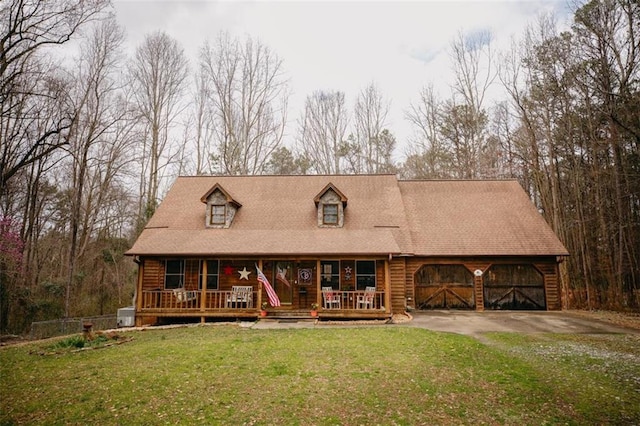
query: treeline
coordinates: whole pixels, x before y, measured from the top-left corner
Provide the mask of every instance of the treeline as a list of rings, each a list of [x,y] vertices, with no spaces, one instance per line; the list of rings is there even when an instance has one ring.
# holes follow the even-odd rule
[[[190,63],[178,42],[163,32],[149,33],[130,58],[123,53],[124,34],[105,0],[53,2],[42,0],[9,0],[0,4],[0,305],[0,331],[24,331],[33,320],[110,313],[132,302],[136,268],[123,254],[154,211],[172,179],[179,174],[268,174],[397,173],[404,178],[518,178],[572,254],[562,266],[565,306],[638,310],[640,286],[640,6],[633,0],[590,1],[576,10],[572,29],[559,33],[552,16],[543,16],[524,31],[508,51],[494,52],[489,33],[460,34],[450,45],[452,87],[445,98],[430,85],[416,95],[418,101],[406,107],[406,116],[415,131],[402,162],[392,160],[397,141],[387,122],[390,102],[375,83],[366,83],[349,106],[344,92],[321,90],[309,94],[297,117],[288,117],[289,86],[283,59],[255,38],[236,38],[224,33],[202,45],[195,63]],[[488,92],[499,88],[505,94],[500,102],[488,101]],[[294,143],[284,146],[286,133],[295,135]]]

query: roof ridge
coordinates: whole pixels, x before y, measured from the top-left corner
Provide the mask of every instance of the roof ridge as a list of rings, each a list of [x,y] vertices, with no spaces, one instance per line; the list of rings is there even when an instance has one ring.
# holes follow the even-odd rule
[[[471,178],[459,179],[453,178],[449,179],[443,178],[437,178],[435,179],[398,179],[399,182],[509,182],[518,181],[517,178],[481,178],[475,179]]]
[[[395,176],[397,175],[393,173],[368,173],[364,174],[314,174],[294,175],[280,174],[248,175],[250,174],[236,175],[214,174],[208,175],[179,175],[178,178],[247,178],[270,177],[304,178],[309,177],[372,177]]]

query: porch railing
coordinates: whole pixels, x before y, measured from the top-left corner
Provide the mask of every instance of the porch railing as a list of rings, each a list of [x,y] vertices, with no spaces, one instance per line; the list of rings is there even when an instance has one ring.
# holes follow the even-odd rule
[[[163,310],[167,309],[172,310],[200,310],[202,307],[202,297],[205,297],[204,304],[204,310],[215,310],[232,309],[237,310],[242,309],[257,310],[257,292],[252,292],[251,297],[241,300],[235,297],[234,291],[207,291],[205,292],[197,290],[145,290],[142,294],[142,310]]]
[[[209,291],[204,292],[199,290],[144,290],[142,293],[141,308],[148,311],[159,310],[194,311],[202,309],[202,298],[204,293],[204,310],[208,311],[237,310],[259,310],[258,292],[254,291],[248,300],[237,300],[232,291]],[[320,306],[325,310],[335,311],[342,310],[384,310],[384,291],[376,291],[372,298],[368,298],[365,304],[365,291],[333,291],[332,293],[339,303],[325,304],[321,297]]]
[[[333,298],[330,303],[326,303],[324,297],[327,295],[323,295],[322,306],[324,310],[384,310],[384,291],[377,291],[372,295],[367,295],[365,291],[344,291],[332,290],[331,293]]]

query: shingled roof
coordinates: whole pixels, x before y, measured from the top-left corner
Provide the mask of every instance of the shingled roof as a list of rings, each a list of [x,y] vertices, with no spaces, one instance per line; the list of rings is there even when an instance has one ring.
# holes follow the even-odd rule
[[[127,255],[185,256],[270,255],[419,255],[437,256],[504,255],[566,255],[567,251],[540,215],[516,181],[398,181],[395,175],[311,175],[307,176],[206,176],[178,178]],[[200,199],[217,185],[241,205],[229,229],[205,228],[205,207]],[[318,228],[316,197],[330,183],[348,199],[343,228]]]
[[[491,255],[510,256],[569,255],[566,249],[540,214],[517,181],[513,180],[487,181],[398,181],[402,195],[412,240],[414,253],[427,256],[476,256]]]

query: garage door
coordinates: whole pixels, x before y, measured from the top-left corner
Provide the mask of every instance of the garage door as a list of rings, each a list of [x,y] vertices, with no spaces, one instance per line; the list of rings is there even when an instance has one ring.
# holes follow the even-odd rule
[[[415,287],[416,309],[475,309],[473,279],[473,277],[469,270],[462,265],[423,265],[416,273],[414,277]]]
[[[484,289],[484,303],[485,309],[504,310],[546,310],[544,283],[542,274],[531,265],[494,265],[483,275]]]

